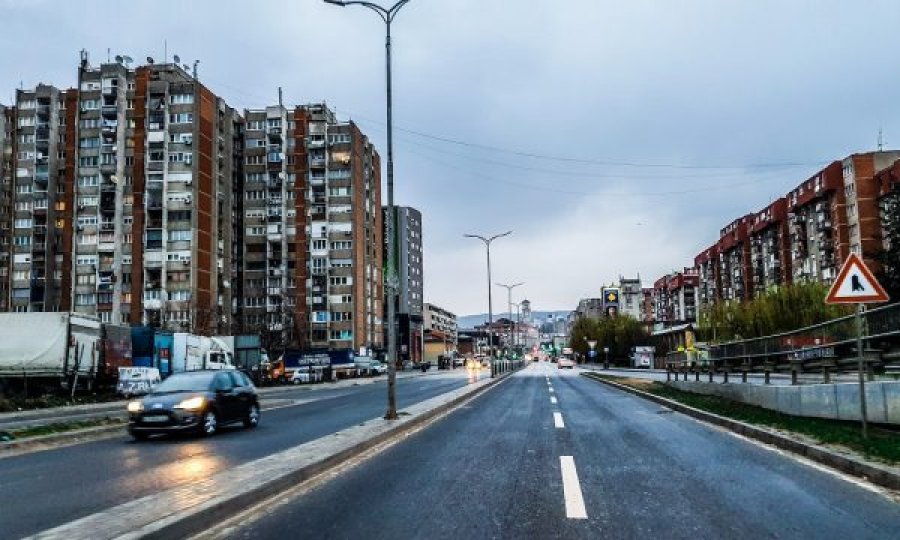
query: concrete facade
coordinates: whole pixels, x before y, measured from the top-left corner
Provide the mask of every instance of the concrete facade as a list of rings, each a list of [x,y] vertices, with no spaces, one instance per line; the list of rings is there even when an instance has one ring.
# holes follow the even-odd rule
[[[689,381],[678,381],[667,383],[681,390],[708,395],[713,395],[797,416],[815,417],[842,420],[861,420],[858,383],[846,383],[785,386],[781,385],[760,385],[736,383],[725,384]],[[866,383],[867,418],[870,422],[877,423],[900,425],[900,382],[888,381]]]

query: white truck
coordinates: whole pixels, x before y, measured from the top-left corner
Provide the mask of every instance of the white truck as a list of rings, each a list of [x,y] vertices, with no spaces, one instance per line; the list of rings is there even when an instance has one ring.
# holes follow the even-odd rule
[[[226,343],[219,338],[193,335],[188,333],[173,333],[173,345],[171,353],[172,373],[205,369],[234,369],[234,363],[233,354]]]
[[[632,367],[637,368],[645,368],[649,369],[653,367],[654,362],[655,350],[655,346],[637,346],[632,348]]]
[[[89,384],[95,379],[101,368],[101,322],[95,317],[59,312],[32,312],[28,313],[0,313],[0,379],[55,379],[64,382],[68,378],[68,384],[77,385],[83,382]]]

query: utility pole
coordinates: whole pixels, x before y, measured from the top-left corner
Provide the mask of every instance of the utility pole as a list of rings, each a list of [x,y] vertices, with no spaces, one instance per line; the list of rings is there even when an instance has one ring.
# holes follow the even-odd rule
[[[510,284],[495,283],[496,286],[502,287],[507,289],[508,295],[508,306],[511,323],[513,316],[512,309],[513,304],[512,300],[511,293],[513,289],[520,286],[524,284],[524,282],[521,282],[513,284],[509,285]],[[511,328],[510,335],[510,341],[512,346],[515,346],[514,332]]]

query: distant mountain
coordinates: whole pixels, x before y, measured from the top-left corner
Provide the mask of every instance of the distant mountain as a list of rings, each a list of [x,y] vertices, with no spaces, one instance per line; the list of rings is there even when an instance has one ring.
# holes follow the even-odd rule
[[[460,316],[457,319],[457,324],[459,329],[473,329],[475,326],[483,324],[488,321],[488,313]],[[535,323],[542,323],[547,321],[548,316],[559,317],[566,317],[570,311],[533,311],[532,316]],[[506,311],[494,313],[494,320],[504,317],[509,317],[509,313]]]

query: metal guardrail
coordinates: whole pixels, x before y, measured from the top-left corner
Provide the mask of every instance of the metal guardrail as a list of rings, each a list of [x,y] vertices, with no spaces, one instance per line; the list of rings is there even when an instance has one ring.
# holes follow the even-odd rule
[[[776,363],[794,362],[803,364],[848,357],[850,349],[855,350],[856,344],[856,326],[853,314],[808,327],[774,335],[713,345],[709,349],[710,360],[717,365],[729,365],[738,362],[745,364]],[[876,342],[880,343],[900,344],[900,302],[869,310],[864,313],[863,340],[870,346]]]

